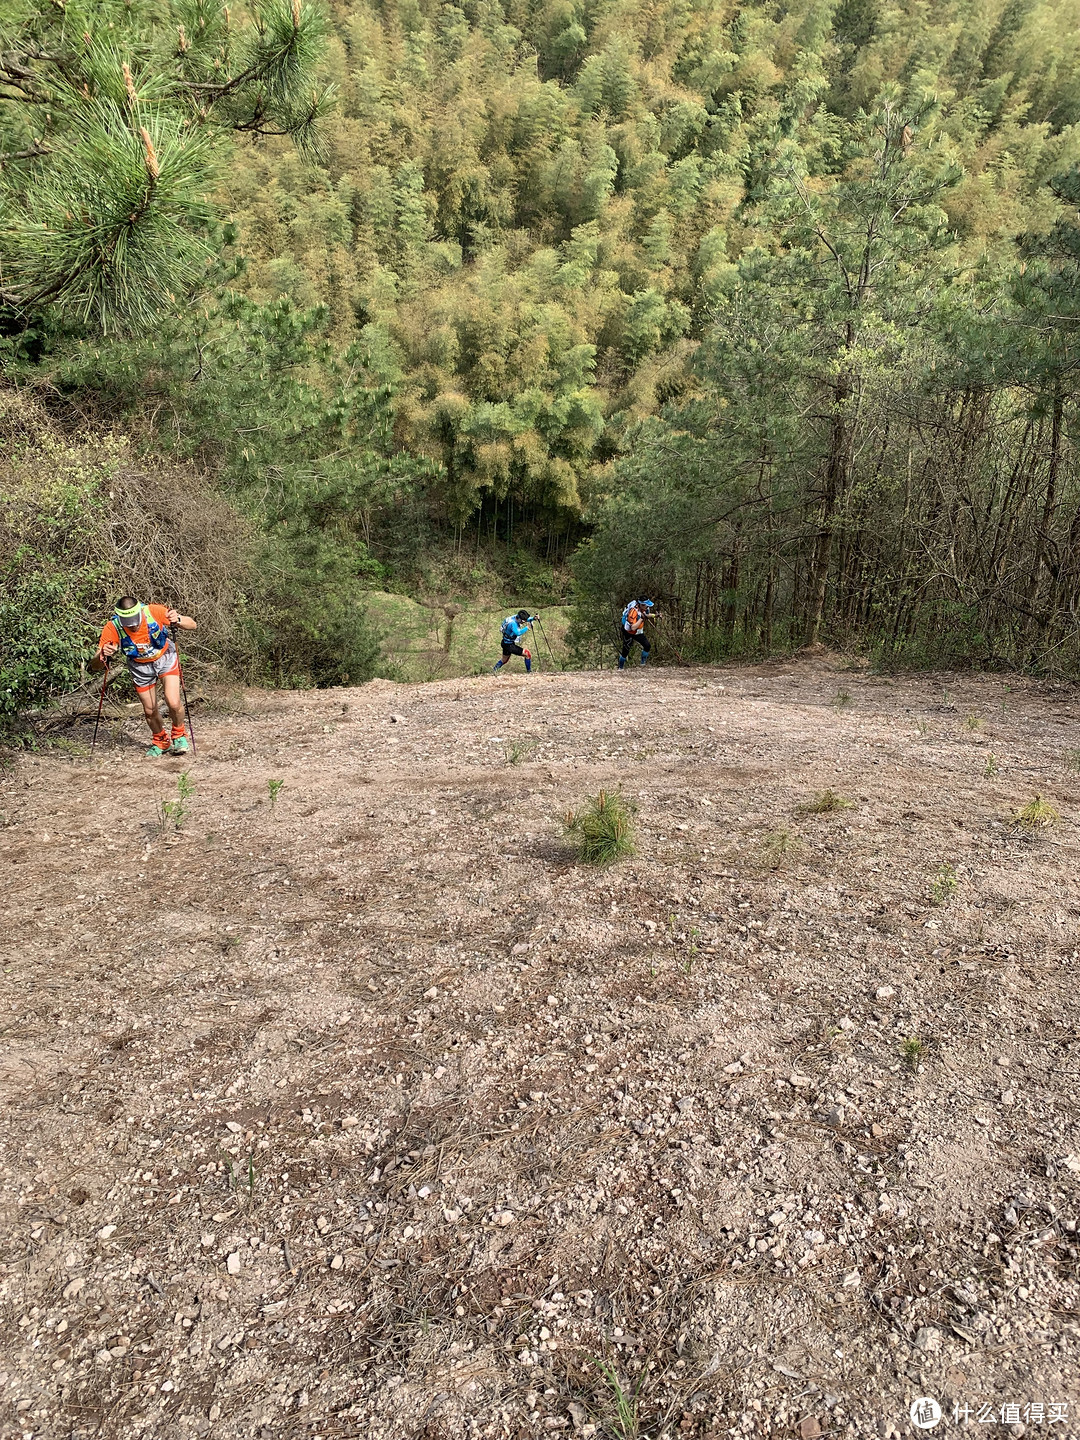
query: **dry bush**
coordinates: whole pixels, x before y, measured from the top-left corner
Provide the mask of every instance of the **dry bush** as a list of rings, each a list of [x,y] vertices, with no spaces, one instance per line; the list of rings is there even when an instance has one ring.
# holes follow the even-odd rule
[[[77,677],[79,660],[91,654],[100,628],[119,595],[128,590],[145,600],[173,604],[198,619],[199,631],[184,643],[196,661],[249,670],[254,651],[243,622],[246,589],[251,581],[252,533],[243,519],[195,467],[146,460],[136,454],[129,439],[110,432],[69,432],[51,419],[39,402],[14,389],[0,389],[0,566],[9,603],[0,626],[0,645],[26,703],[39,704],[49,693],[69,687]]]
[[[244,629],[245,591],[251,586],[251,532],[245,521],[193,466],[147,466],[122,458],[111,493],[107,521],[113,573],[135,593],[160,602],[168,601],[196,618],[200,629],[184,643],[203,659],[246,671],[253,658],[253,647]]]

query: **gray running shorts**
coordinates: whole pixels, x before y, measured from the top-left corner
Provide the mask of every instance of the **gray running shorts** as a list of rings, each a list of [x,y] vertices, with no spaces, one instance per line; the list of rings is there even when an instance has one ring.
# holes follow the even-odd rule
[[[155,660],[142,662],[128,660],[128,668],[137,691],[145,691],[153,688],[158,678],[177,673],[179,669],[178,655],[174,644],[171,641],[166,651]]]

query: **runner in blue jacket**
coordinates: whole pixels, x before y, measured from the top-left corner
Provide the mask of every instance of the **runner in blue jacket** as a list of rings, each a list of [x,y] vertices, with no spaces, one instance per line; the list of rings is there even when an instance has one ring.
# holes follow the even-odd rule
[[[536,617],[530,615],[527,610],[519,610],[516,615],[507,616],[502,625],[501,638],[502,658],[494,665],[493,672],[497,673],[514,656],[521,656],[524,660],[526,671],[531,673],[531,651],[519,643],[522,638],[527,635],[530,627]]]

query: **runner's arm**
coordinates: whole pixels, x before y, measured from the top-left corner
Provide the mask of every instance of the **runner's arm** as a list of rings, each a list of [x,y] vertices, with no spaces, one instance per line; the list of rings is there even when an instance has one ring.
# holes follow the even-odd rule
[[[94,671],[100,671],[107,668],[109,660],[116,654],[119,648],[119,638],[116,633],[115,627],[110,621],[104,628],[100,636],[98,649],[90,662],[90,669]]]
[[[193,630],[197,629],[197,622],[192,618],[182,614],[173,608],[169,608],[166,613],[167,622],[170,628],[175,626],[184,630]]]

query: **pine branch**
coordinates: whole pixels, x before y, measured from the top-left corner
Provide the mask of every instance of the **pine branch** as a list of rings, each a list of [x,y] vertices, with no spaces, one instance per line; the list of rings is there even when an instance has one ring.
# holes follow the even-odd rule
[[[53,147],[43,142],[35,142],[22,150],[0,153],[0,168],[11,161],[32,159],[44,155],[52,153]]]

